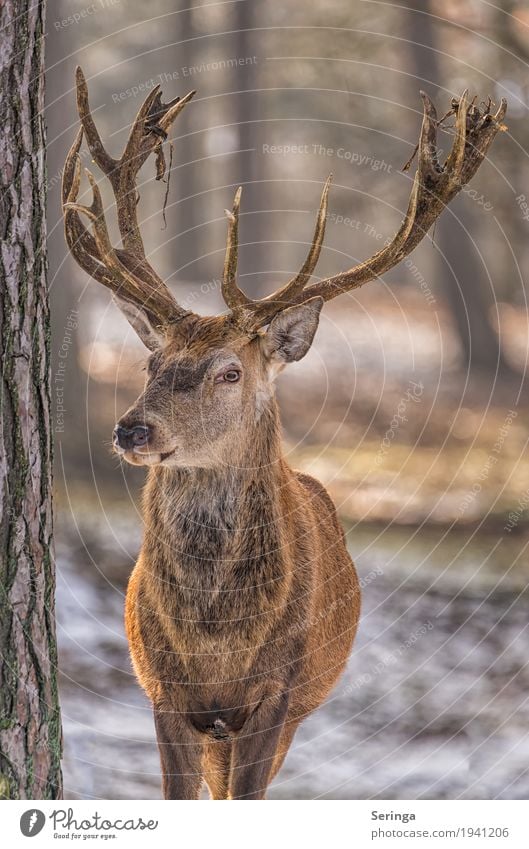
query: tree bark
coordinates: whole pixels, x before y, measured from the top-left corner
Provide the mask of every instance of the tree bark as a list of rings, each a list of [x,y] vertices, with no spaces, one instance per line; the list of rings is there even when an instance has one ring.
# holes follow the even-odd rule
[[[44,28],[45,2],[32,0],[4,0],[0,7],[2,42],[0,53],[0,220],[2,247],[0,262],[0,332],[2,376],[0,386],[1,425],[0,430],[0,798],[59,798],[61,793],[61,731],[57,687],[57,660],[54,607],[55,582],[52,537],[52,469],[49,319],[46,273],[45,228]]]

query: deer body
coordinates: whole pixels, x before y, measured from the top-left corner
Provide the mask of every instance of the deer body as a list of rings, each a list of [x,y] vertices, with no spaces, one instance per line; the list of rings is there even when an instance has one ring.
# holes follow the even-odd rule
[[[154,706],[164,777],[164,794],[170,798],[195,798],[204,776],[214,798],[260,798],[280,766],[299,722],[323,701],[342,670],[350,650],[359,616],[359,586],[331,501],[319,483],[292,471],[281,457],[275,403],[264,414],[269,434],[255,433],[255,450],[246,456],[247,470],[227,476],[215,470],[151,470],[145,496],[146,534],[140,557],[131,579],[126,604],[127,631],[136,674]],[[186,769],[182,769],[182,743],[186,743]]]
[[[126,603],[126,627],[135,671],[153,705],[165,798],[197,798],[204,779],[214,798],[259,799],[280,767],[299,723],[324,700],[345,665],[359,620],[360,587],[331,500],[319,482],[291,470],[281,450],[274,380],[286,364],[301,359],[310,348],[324,302],[386,272],[414,249],[449,202],[474,175],[502,124],[506,102],[492,115],[490,102],[479,108],[464,95],[451,103],[455,121],[454,144],[443,166],[439,162],[435,139],[439,124],[433,104],[426,95],[415,176],[406,214],[395,236],[368,260],[334,277],[309,283],[323,244],[330,179],[325,184],[311,246],[301,271],[272,295],[252,301],[236,284],[240,188],[236,193],[229,221],[222,291],[229,313],[218,317],[200,317],[182,308],[147,260],[138,222],[137,172],[152,153],[156,158],[157,180],[165,174],[163,143],[173,121],[195,94],[163,104],[158,86],[152,90],[137,114],[122,156],[116,160],[106,152],[91,116],[85,77],[77,68],[77,104],[81,126],[65,163],[62,194],[67,244],[81,267],[107,288],[150,352],[145,390],[115,426],[113,449],[129,463],[149,467],[144,501],[145,539],[129,584]],[[122,248],[111,246],[99,188],[89,172],[93,200],[89,207],[78,203],[81,175],[79,151],[85,136],[93,160],[110,180],[116,200]]]
[[[260,336],[248,342],[222,318],[210,321],[189,317],[178,325],[179,338],[173,342],[175,353],[153,360],[145,392],[119,422],[128,432],[138,420],[149,421],[153,433],[148,446],[140,446],[131,458],[135,462],[173,445],[159,422],[166,416],[179,436],[175,451],[181,455],[174,465],[157,464],[150,469],[144,500],[146,532],[141,554],[130,581],[126,605],[126,626],[134,667],[141,683],[153,704],[164,777],[164,795],[169,798],[196,798],[204,777],[214,798],[261,798],[280,765],[299,721],[322,702],[343,668],[351,647],[359,615],[359,586],[331,500],[317,481],[292,471],[282,455],[277,404],[269,385]],[[231,371],[240,370],[240,379],[228,385],[217,380],[227,363]],[[197,431],[197,409],[202,420],[202,432]],[[162,387],[169,385],[174,389],[168,398]]]

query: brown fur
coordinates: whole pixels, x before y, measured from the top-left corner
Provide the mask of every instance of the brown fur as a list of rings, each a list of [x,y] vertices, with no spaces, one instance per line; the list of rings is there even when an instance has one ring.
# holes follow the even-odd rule
[[[121,420],[128,427],[139,419],[157,422],[153,451],[164,451],[170,430],[179,434],[186,465],[157,464],[150,469],[144,497],[145,539],[129,584],[126,603],[126,627],[135,673],[153,704],[163,775],[165,798],[196,798],[205,779],[213,798],[264,798],[267,786],[281,765],[300,721],[323,702],[345,665],[357,627],[360,599],[358,582],[332,502],[322,486],[309,476],[292,471],[281,453],[277,404],[269,391],[261,339],[241,338],[223,318],[185,322],[154,358],[155,370],[147,381],[145,393]],[[208,406],[210,389],[200,364],[219,353],[222,361],[238,358],[244,371],[236,402],[228,394],[236,388],[224,386],[213,407]],[[199,419],[210,439],[211,464],[193,463],[182,428],[190,427],[196,442]]]

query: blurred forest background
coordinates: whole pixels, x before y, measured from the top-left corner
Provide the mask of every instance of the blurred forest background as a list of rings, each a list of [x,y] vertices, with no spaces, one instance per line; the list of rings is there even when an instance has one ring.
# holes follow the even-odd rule
[[[240,279],[248,294],[266,294],[299,269],[310,239],[322,184],[331,170],[334,175],[326,239],[317,274],[328,276],[370,256],[397,229],[406,208],[414,171],[401,171],[416,143],[421,119],[420,88],[432,95],[441,116],[465,87],[482,99],[508,98],[507,131],[497,138],[487,161],[412,256],[392,273],[326,305],[312,352],[280,378],[278,390],[290,463],[319,477],[336,501],[364,586],[364,614],[351,664],[331,700],[302,727],[270,796],[303,798],[526,797],[529,790],[527,603],[529,501],[527,360],[529,351],[526,269],[529,263],[529,4],[513,0],[413,0],[398,4],[372,0],[260,3],[249,0],[191,3],[162,0],[57,0],[49,3],[46,41],[50,279],[53,319],[59,642],[65,741],[65,793],[69,797],[146,798],[159,796],[158,761],[149,707],[132,675],[122,625],[123,592],[141,539],[140,494],[145,472],[121,466],[109,451],[113,423],[142,389],[145,351],[102,287],[87,279],[66,251],[60,209],[61,168],[77,127],[73,82],[77,63],[86,71],[93,115],[112,154],[120,152],[130,124],[149,89],[161,82],[164,101],[196,88],[199,93],[174,124],[166,222],[161,214],[166,186],[155,182],[152,161],[142,169],[141,217],[150,259],[181,301],[200,314],[223,310],[219,287],[226,235],[225,210],[242,184]],[[445,153],[452,142],[449,125],[439,140]]]

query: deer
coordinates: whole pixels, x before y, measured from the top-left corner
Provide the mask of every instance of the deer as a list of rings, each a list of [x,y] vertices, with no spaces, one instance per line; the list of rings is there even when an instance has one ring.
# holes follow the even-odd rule
[[[324,240],[331,177],[324,184],[310,248],[300,271],[270,295],[252,300],[238,285],[237,271],[240,186],[228,213],[227,241],[221,287],[226,313],[204,317],[180,306],[147,259],[138,219],[137,174],[151,154],[155,156],[157,180],[166,176],[164,144],[174,120],[196,92],[163,104],[159,85],[148,94],[133,123],[122,156],[117,160],[106,151],[92,117],[85,75],[76,69],[76,96],[80,127],[64,163],[62,196],[66,243],[75,260],[88,275],[106,287],[149,352],[144,391],[118,421],[113,432],[113,450],[128,464],[148,467],[143,499],[144,535],[139,556],[128,583],[125,606],[125,625],[134,672],[152,704],[165,799],[198,799],[205,783],[213,800],[262,800],[286,756],[299,724],[325,701],[348,662],[360,615],[360,585],[333,502],[319,481],[290,467],[283,453],[275,380],[287,364],[303,359],[312,344],[324,303],[381,276],[395,266],[419,244],[443,210],[476,173],[502,124],[507,102],[503,101],[493,115],[491,101],[478,105],[465,94],[451,102],[455,120],[453,145],[444,163],[439,162],[436,107],[424,92],[422,124],[416,150],[417,164],[406,214],[396,234],[372,257],[332,277],[311,282]],[[91,204],[80,203],[81,165],[79,153],[84,138],[93,160],[113,187],[122,247],[111,245],[99,184],[87,169]]]

